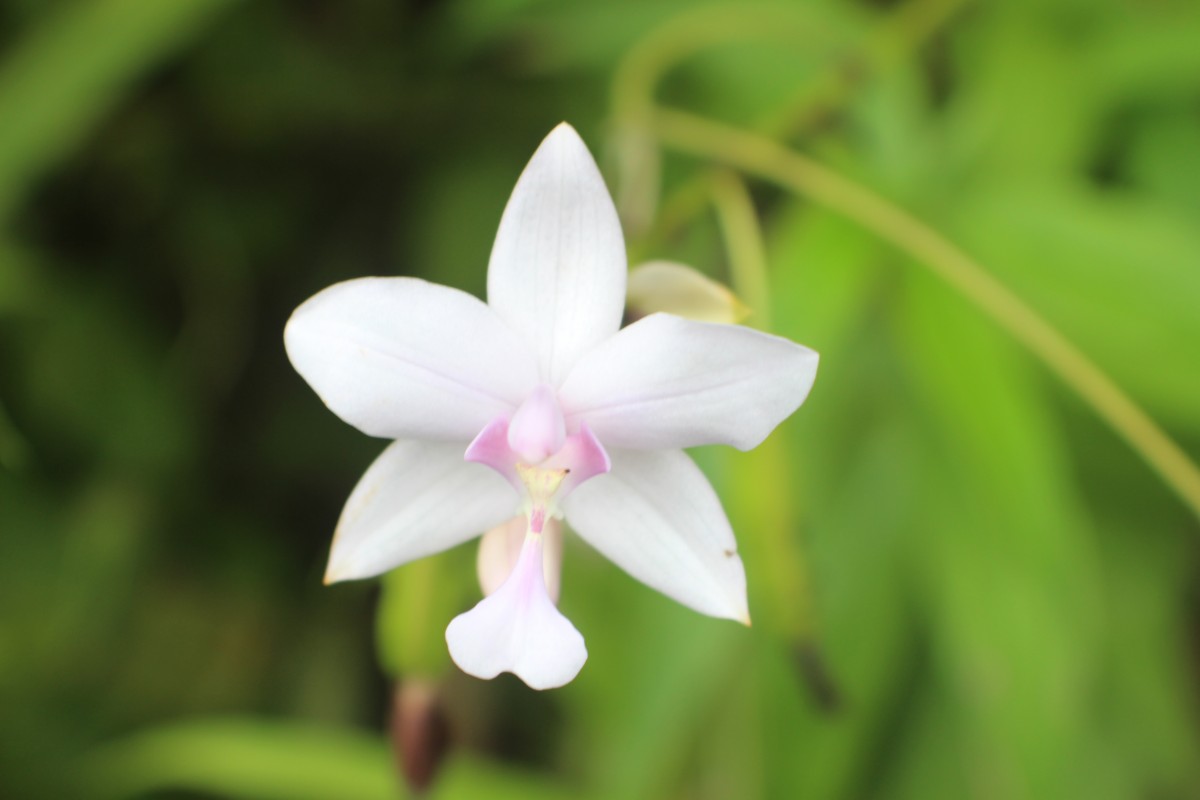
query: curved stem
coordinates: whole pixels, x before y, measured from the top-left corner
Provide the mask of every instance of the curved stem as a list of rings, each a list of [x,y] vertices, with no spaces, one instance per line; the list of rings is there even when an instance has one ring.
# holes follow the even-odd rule
[[[735,6],[711,6],[691,10],[674,17],[639,41],[628,51],[617,66],[613,79],[612,96],[615,113],[618,118],[635,116],[645,120],[653,109],[655,89],[669,70],[695,53],[719,44],[741,40],[793,40],[798,36],[812,36],[815,22],[800,9],[769,6],[742,8]]]
[[[754,327],[770,330],[770,317],[767,263],[762,233],[752,199],[743,180],[735,173],[726,171],[718,174],[713,186],[712,199],[729,257],[731,282],[734,293],[751,309],[751,321]]]
[[[798,650],[809,653],[819,662],[820,651],[815,642],[816,623],[807,560],[795,532],[799,515],[791,482],[785,443],[777,436],[771,436],[740,461],[738,482],[753,489],[754,502],[739,511],[738,517],[748,523],[755,532],[742,543],[748,558],[754,558],[763,574],[765,587],[771,598],[772,619],[779,628],[801,641]],[[734,291],[752,308],[751,324],[760,329],[770,329],[769,296],[766,252],[759,220],[745,182],[735,172],[722,170],[715,174],[712,186],[712,198],[728,255]],[[805,680],[818,698],[822,696],[821,688],[805,674]]]
[[[770,40],[789,42],[809,40],[818,29],[817,23],[800,9],[770,6],[748,7],[723,5],[698,8],[675,16],[635,44],[617,64],[612,83],[612,98],[619,179],[616,201],[627,231],[641,231],[651,224],[659,201],[661,166],[658,147],[651,130],[657,87],[670,70],[696,53],[713,46],[729,42]]]
[[[784,40],[792,42],[828,39],[830,32],[809,20],[774,9],[741,10],[732,16],[728,7],[712,7],[685,13],[672,19],[637,43],[619,63],[613,79],[612,94],[617,141],[618,205],[628,234],[641,234],[635,243],[640,251],[653,251],[655,244],[701,211],[717,180],[714,172],[700,173],[676,188],[658,213],[661,170],[659,147],[650,129],[654,113],[656,89],[668,72],[690,57],[712,46],[742,40]],[[798,135],[818,126],[838,110],[868,78],[913,54],[941,28],[968,0],[912,0],[879,23],[857,43],[826,42],[826,46],[843,50],[812,78],[801,82],[782,108],[763,117],[753,128],[766,136],[779,137]]]
[[[917,260],[967,297],[1015,339],[1021,343],[1085,401],[1116,432],[1127,441],[1196,514],[1200,516],[1200,470],[1187,454],[1104,372],[1064,336],[973,259],[936,231],[875,193],[829,169],[764,137],[680,111],[660,109],[655,116],[655,129],[664,145],[741,170],[807,197],[851,219]]]

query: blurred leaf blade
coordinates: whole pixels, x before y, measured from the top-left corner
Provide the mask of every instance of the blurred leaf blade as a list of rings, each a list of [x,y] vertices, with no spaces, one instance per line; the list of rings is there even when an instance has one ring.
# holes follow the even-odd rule
[[[234,0],[99,0],[66,6],[0,62],[0,118],[5,120],[3,133],[0,137],[0,221],[4,221],[32,183],[85,138],[93,126],[147,69],[197,33]]]
[[[935,653],[960,713],[974,779],[997,781],[1005,797],[1056,796],[1085,784],[1080,768],[1092,741],[1090,715],[1099,665],[1102,609],[1098,556],[1072,489],[1062,446],[1052,432],[1049,411],[1009,346],[945,289],[922,274],[912,276],[910,307],[904,321],[915,389],[929,406],[931,469],[921,493],[928,520],[920,557],[936,637]]]
[[[0,247],[0,454],[16,440],[22,468],[0,476],[0,796],[51,800],[78,795],[333,798],[402,796],[384,731],[397,675],[435,682],[452,738],[430,798],[847,798],[1116,800],[1197,796],[1200,717],[1195,704],[1197,523],[1126,443],[993,323],[885,241],[813,202],[744,173],[746,207],[765,234],[771,332],[817,349],[822,365],[811,397],[758,451],[696,450],[732,522],[746,569],[753,628],[701,617],[640,584],[568,536],[561,607],[587,640],[590,660],[570,687],[536,694],[510,675],[480,682],[454,670],[444,646],[445,624],[479,597],[471,546],[367,582],[320,586],[331,532],[347,494],[380,446],[335,418],[289,366],[280,336],[291,309],[324,286],[367,274],[416,276],[484,296],[489,246],[513,183],[546,130],[567,119],[598,157],[612,193],[643,189],[642,217],[624,231],[636,256],[677,261],[723,281],[737,270],[712,209],[712,160],[663,151],[649,129],[628,138],[616,74],[632,60],[647,80],[634,95],[761,132],[878,194],[972,256],[1105,371],[1189,453],[1200,453],[1197,194],[1200,6],[1186,0],[1107,4],[1075,0],[989,4],[912,0],[893,5],[817,0],[801,7],[730,0],[453,0],[449,3],[0,0],[0,217],[15,223]],[[84,754],[95,785],[63,789]]]
[[[188,789],[234,798],[278,800],[396,800],[404,795],[398,787],[389,749],[382,740],[365,734],[291,722],[231,718],[190,721],[147,731],[106,746],[87,757],[81,783],[90,797],[123,798],[166,789]]]

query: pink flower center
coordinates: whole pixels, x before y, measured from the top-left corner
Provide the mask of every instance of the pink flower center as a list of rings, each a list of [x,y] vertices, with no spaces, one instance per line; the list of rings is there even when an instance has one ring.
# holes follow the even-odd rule
[[[553,391],[547,385],[539,385],[512,415],[497,417],[482,430],[467,448],[464,459],[491,467],[507,479],[521,498],[520,511],[528,516],[531,530],[540,534],[547,518],[561,516],[558,503],[582,482],[610,470],[611,464],[607,453],[585,423],[581,423],[579,432],[566,435],[564,417]]]
[[[517,410],[510,421],[507,433],[508,446],[530,464],[538,464],[560,450],[566,440],[566,429],[565,420],[554,393],[550,387],[543,384],[537,387]]]

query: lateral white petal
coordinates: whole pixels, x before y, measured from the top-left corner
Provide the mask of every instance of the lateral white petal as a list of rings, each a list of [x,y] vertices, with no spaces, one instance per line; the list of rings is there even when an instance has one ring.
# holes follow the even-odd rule
[[[779,337],[738,326],[692,321],[666,314],[653,314],[629,326],[582,357],[561,386],[559,395],[570,429],[585,421],[605,445],[639,449],[685,448],[704,444],[728,444],[743,450],[753,449],[804,401],[815,379],[818,357],[814,351]]]
[[[451,548],[505,522],[513,516],[520,501],[512,487],[498,474],[484,465],[463,461],[463,445],[412,441],[392,442],[368,469],[351,494],[340,517],[331,552],[325,582],[372,577],[407,562]]]
[[[567,524],[601,553],[638,580],[698,612],[749,623],[744,570],[730,524],[709,481],[683,451],[635,451],[610,449],[612,470],[580,485],[563,502]]]
[[[536,363],[530,349],[483,303],[467,293],[414,278],[361,278],[333,285],[309,299],[294,312],[285,329],[285,346],[293,365],[335,414],[369,435],[396,439],[409,438],[470,441],[493,417],[511,412],[536,384]]]
[[[619,329],[625,298],[626,264],[624,241],[614,205],[592,156],[574,129],[563,123],[546,137],[521,175],[504,212],[490,258],[488,278],[488,303],[537,352],[543,380],[556,386],[581,354]]]

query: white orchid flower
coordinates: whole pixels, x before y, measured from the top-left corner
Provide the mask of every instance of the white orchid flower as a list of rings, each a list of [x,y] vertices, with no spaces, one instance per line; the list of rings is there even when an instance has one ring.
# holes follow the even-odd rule
[[[506,580],[484,577],[494,591],[451,623],[445,635],[453,660],[467,673],[486,679],[508,670],[536,689],[560,686],[574,679],[588,656],[582,637],[551,600],[544,558],[557,558],[556,525],[560,518],[601,553],[637,579],[703,614],[748,622],[745,577],[730,525],[712,487],[682,448],[719,442],[748,451],[803,402],[816,376],[817,353],[789,341],[738,326],[698,322],[658,312],[620,329],[626,290],[626,251],[615,208],[595,163],[576,131],[563,123],[544,140],[521,176],[504,212],[489,263],[487,304],[464,292],[409,277],[355,279],[332,286],[300,305],[288,322],[284,340],[291,362],[333,412],[368,435],[395,440],[366,471],[341,514],[330,556],[326,582],[371,577],[522,518],[521,544]]]

